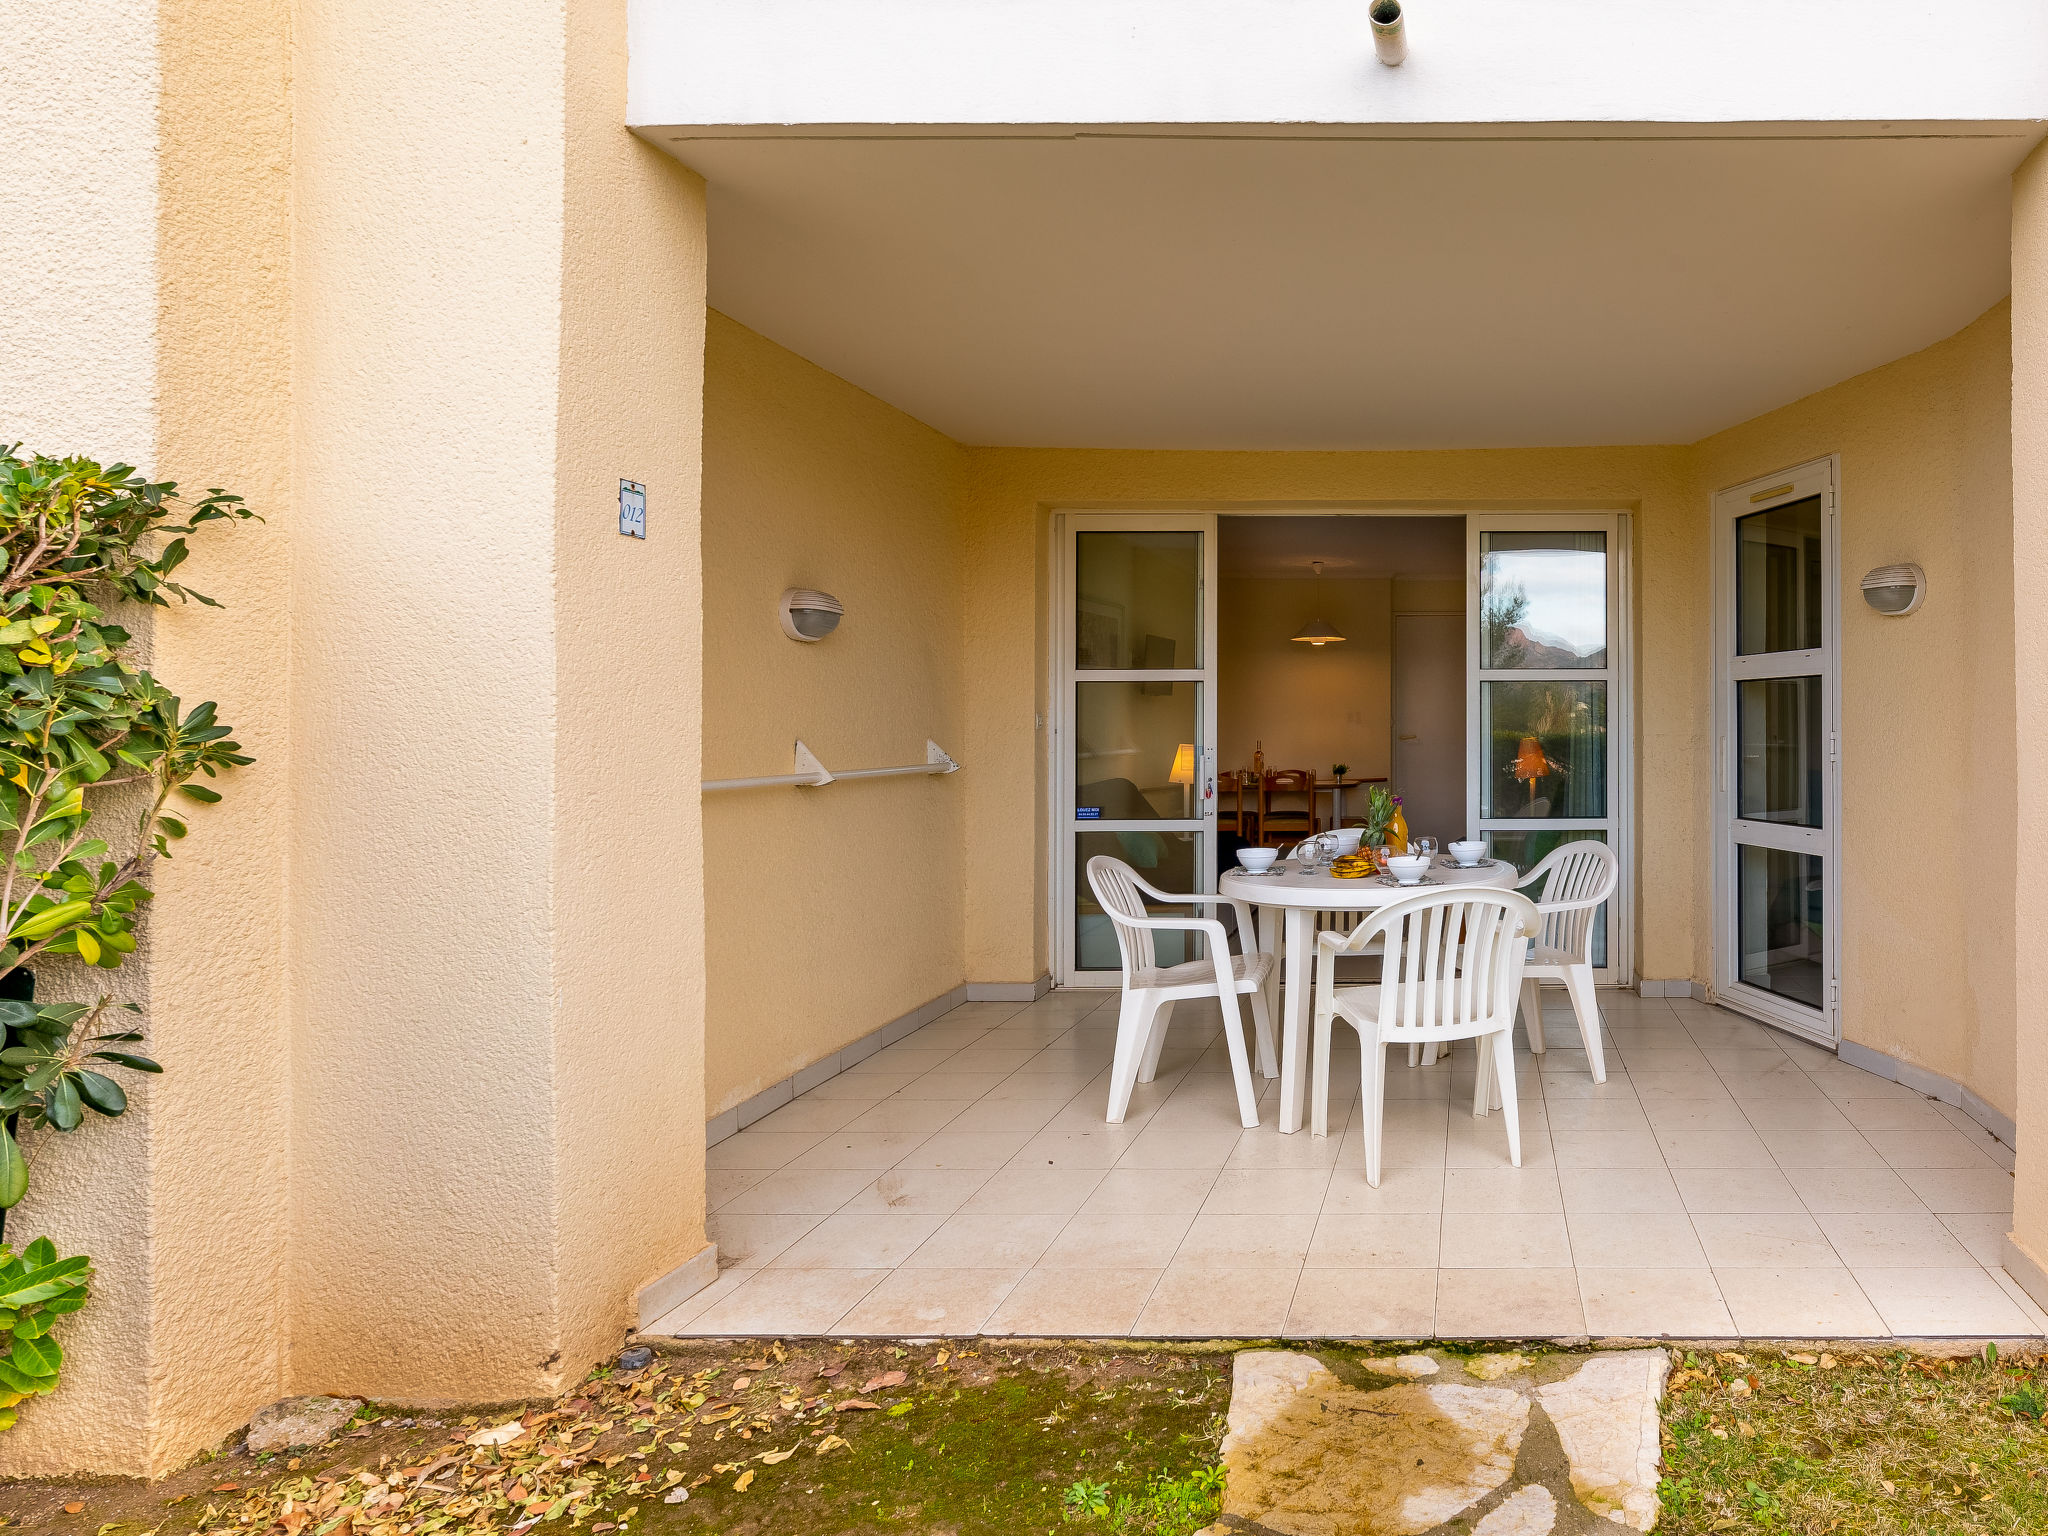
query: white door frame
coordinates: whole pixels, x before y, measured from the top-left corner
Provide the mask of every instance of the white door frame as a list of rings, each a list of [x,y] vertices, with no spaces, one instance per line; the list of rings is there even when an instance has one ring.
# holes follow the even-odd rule
[[[1832,455],[1723,489],[1712,501],[1714,786],[1713,805],[1714,1000],[1832,1049],[1840,1043],[1841,741],[1839,455]],[[1734,526],[1737,518],[1821,494],[1824,514],[1823,648],[1738,658],[1734,654]],[[1822,827],[1813,830],[1735,817],[1738,772],[1734,686],[1745,677],[1821,676],[1825,749],[1822,779]],[[1819,855],[1823,861],[1822,897],[1824,977],[1823,1004],[1818,1012],[1740,980],[1736,852],[1740,843]]]
[[[1052,928],[1053,979],[1056,986],[1111,987],[1121,983],[1119,970],[1077,970],[1072,903],[1077,875],[1074,856],[1076,831],[1198,832],[1202,838],[1195,893],[1213,892],[1216,822],[1217,529],[1215,512],[1193,511],[1072,511],[1054,515],[1052,574],[1054,609],[1051,643],[1052,684],[1047,741],[1050,754],[1051,890],[1048,911]],[[1203,535],[1201,667],[1148,670],[1076,668],[1076,540],[1079,532],[1196,531]],[[1077,682],[1190,681],[1202,688],[1198,720],[1203,750],[1197,763],[1193,817],[1142,821],[1092,820],[1083,825],[1071,814],[1077,788],[1072,752],[1068,749]]]
[[[1617,860],[1617,887],[1607,906],[1607,964],[1595,970],[1596,985],[1630,985],[1634,979],[1635,901],[1633,666],[1630,542],[1632,521],[1626,512],[1570,511],[1471,513],[1467,518],[1467,837],[1484,838],[1488,832],[1602,831]],[[1598,531],[1607,534],[1607,667],[1596,669],[1488,671],[1482,668],[1481,534],[1491,531],[1563,532]],[[1481,785],[1486,744],[1482,736],[1481,684],[1486,681],[1536,681],[1598,680],[1607,683],[1608,806],[1602,818],[1482,818]]]

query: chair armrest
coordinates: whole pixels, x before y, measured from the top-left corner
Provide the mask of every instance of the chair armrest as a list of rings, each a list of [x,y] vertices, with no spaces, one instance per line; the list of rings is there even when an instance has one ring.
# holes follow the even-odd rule
[[[1547,902],[1535,903],[1537,912],[1542,915],[1578,910],[1599,906],[1611,899],[1613,891],[1599,896],[1569,901]]]

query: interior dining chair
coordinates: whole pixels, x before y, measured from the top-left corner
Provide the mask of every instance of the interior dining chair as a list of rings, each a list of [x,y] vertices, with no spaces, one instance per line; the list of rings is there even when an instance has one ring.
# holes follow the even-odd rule
[[[1340,1017],[1357,1031],[1361,1046],[1361,1083],[1368,1184],[1377,1188],[1381,1175],[1387,1046],[1421,1046],[1471,1037],[1479,1043],[1473,1114],[1484,1117],[1492,1104],[1502,1108],[1511,1163],[1522,1166],[1512,1035],[1528,939],[1540,923],[1535,904],[1521,894],[1496,888],[1445,887],[1394,900],[1368,915],[1350,934],[1320,933],[1317,938],[1315,1011],[1312,1043],[1311,1130],[1315,1136],[1328,1136],[1329,1079],[1334,1021]],[[1338,957],[1361,952],[1374,943],[1385,944],[1379,983],[1339,988],[1334,981]]]
[[[1120,859],[1101,854],[1088,860],[1087,875],[1092,891],[1116,929],[1122,964],[1122,999],[1113,1059],[1107,1122],[1123,1123],[1136,1083],[1153,1081],[1175,1002],[1214,996],[1220,1003],[1242,1124],[1249,1129],[1259,1123],[1238,998],[1250,996],[1262,1074],[1270,1078],[1277,1073],[1269,980],[1274,974],[1272,956],[1255,948],[1249,905],[1217,896],[1169,894],[1156,890]],[[1231,906],[1247,953],[1232,954],[1221,922],[1213,918],[1151,915],[1145,897],[1162,904],[1206,907]],[[1163,930],[1199,933],[1207,940],[1208,956],[1169,966],[1158,965],[1154,936]]]
[[[1320,830],[1316,814],[1316,776],[1313,770],[1274,769],[1264,772],[1260,785],[1259,834],[1261,842],[1269,846],[1295,842]],[[1303,796],[1303,808],[1275,807],[1272,800],[1276,794]]]
[[[1258,820],[1255,804],[1247,804],[1249,776],[1239,769],[1220,773],[1217,780],[1217,828],[1219,832],[1233,833],[1249,842],[1256,841]]]
[[[1524,968],[1520,1010],[1533,1053],[1546,1052],[1541,1006],[1541,983],[1547,979],[1563,983],[1569,995],[1595,1083],[1606,1082],[1601,1024],[1589,951],[1595,912],[1615,892],[1619,862],[1605,843],[1581,839],[1562,844],[1536,866],[1521,883],[1525,887],[1543,882],[1535,899],[1542,924]]]

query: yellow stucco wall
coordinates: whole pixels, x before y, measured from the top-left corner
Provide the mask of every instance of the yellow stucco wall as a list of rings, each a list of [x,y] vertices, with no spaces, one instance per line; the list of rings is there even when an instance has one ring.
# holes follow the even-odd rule
[[[815,791],[781,787],[705,795],[706,869],[719,894],[706,911],[710,962],[706,1113],[714,1115],[963,982],[964,809],[971,784],[996,766],[962,752],[962,685],[983,664],[977,618],[963,610],[955,495],[962,452],[943,436],[721,315],[712,315],[707,352],[704,507],[705,777],[748,777],[789,772],[793,740],[801,737],[828,767],[859,768],[918,763],[932,738],[967,765],[959,775],[855,781]],[[780,631],[776,603],[789,586],[823,589],[846,603],[842,626],[822,644],[795,643]]]
[[[1691,453],[1696,497],[1833,452],[1841,455],[1842,879],[1842,1004],[1845,1037],[1966,1083],[2003,1112],[2013,1113],[2014,1010],[2013,825],[2017,813],[2013,694],[2012,500],[2009,307],[2002,303],[1953,338],[1703,441]],[[1874,566],[1909,561],[1926,568],[1929,595],[1921,611],[1905,619],[1883,618],[1863,603],[1857,583]],[[1704,975],[1711,934],[1702,926],[1699,974]]]

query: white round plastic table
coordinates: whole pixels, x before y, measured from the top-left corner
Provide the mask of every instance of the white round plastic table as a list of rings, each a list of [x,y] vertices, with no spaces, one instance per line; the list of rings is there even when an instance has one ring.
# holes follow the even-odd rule
[[[1240,868],[1221,875],[1219,895],[1258,908],[1259,947],[1285,965],[1279,1131],[1293,1134],[1303,1124],[1314,944],[1313,918],[1317,912],[1369,912],[1393,900],[1432,886],[1399,886],[1371,876],[1346,880],[1323,873],[1303,874],[1292,858],[1274,865],[1275,873],[1254,877]],[[1521,880],[1515,865],[1493,858],[1472,869],[1453,867],[1440,857],[1427,878],[1436,885],[1474,885],[1513,889]]]

